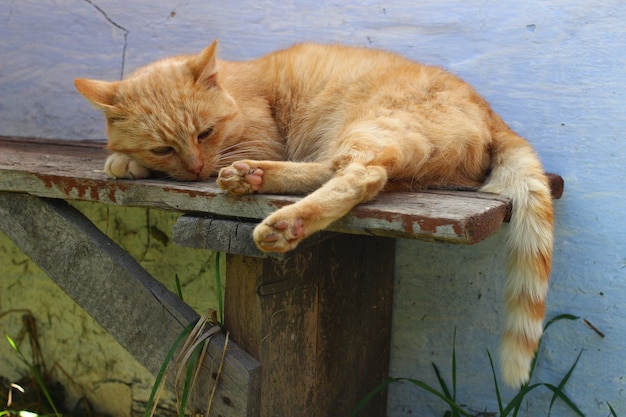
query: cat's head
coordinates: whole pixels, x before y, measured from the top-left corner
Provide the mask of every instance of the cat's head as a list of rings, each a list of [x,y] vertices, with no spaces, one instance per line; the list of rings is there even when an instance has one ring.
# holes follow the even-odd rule
[[[240,113],[235,100],[218,82],[217,41],[197,55],[174,57],[155,62],[139,69],[122,81],[111,82],[83,79],[75,79],[76,89],[92,104],[103,112],[106,118],[109,150],[127,154],[151,170],[160,171],[178,180],[202,180],[208,178],[219,167],[220,151],[235,144],[241,132]]]

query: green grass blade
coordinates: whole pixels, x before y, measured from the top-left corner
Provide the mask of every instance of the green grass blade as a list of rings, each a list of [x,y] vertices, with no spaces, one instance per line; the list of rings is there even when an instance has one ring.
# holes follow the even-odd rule
[[[611,405],[607,400],[606,406],[607,405],[609,406],[609,410],[611,410],[611,416],[613,417],[617,417],[617,414],[614,409],[613,411],[613,407],[611,407]]]
[[[490,350],[487,350],[487,354],[489,359],[491,369],[493,377],[495,390],[496,392],[496,396],[498,404],[498,408],[500,413],[500,417],[505,415],[503,411],[503,405],[500,391],[496,373],[492,357],[489,351]]]
[[[456,328],[455,326],[453,336],[452,359],[452,390],[453,388],[452,395],[453,393],[452,399],[455,403],[456,401],[457,376],[456,349]]]
[[[179,335],[170,348],[163,362],[155,380],[153,387],[144,412],[144,417],[149,417],[155,403],[155,398],[167,370],[168,365],[171,361],[173,356],[178,348],[185,338],[195,326],[198,320],[195,320],[187,325]]]
[[[377,393],[388,385],[394,382],[408,382],[433,394],[448,404],[454,412],[465,417],[471,417],[473,415],[463,409],[448,396],[438,391],[422,381],[408,378],[389,378],[381,383],[371,391],[360,401],[352,412],[350,417],[356,417],[357,415],[364,407]]]
[[[557,387],[550,384],[546,384],[544,385],[553,391],[553,396],[549,406],[548,415],[549,416],[553,405],[557,398],[557,397],[563,400],[567,404],[579,415],[584,417],[576,405],[563,393],[563,389],[567,383],[573,372],[584,350],[581,350],[573,364],[569,370],[566,374],[562,379]]]
[[[456,404],[457,384],[457,373],[456,350],[456,328],[455,326],[453,337],[453,341],[452,364],[452,401]],[[454,410],[451,417],[459,417],[459,413],[455,410]]]
[[[450,390],[442,377],[440,372],[436,364],[432,363],[432,365],[436,375],[436,377],[442,390],[443,394],[453,402],[456,402],[457,373],[456,350],[456,329],[455,327],[453,336],[452,357],[452,367],[451,371],[452,377],[452,392]],[[452,411],[450,417],[458,417],[458,411]]]
[[[442,390],[443,394],[447,397],[452,400],[454,400],[445,382],[441,376],[439,371],[437,367],[434,363],[432,363],[436,376]]]
[[[579,316],[574,315],[565,313],[556,316],[547,321],[543,329],[544,334],[549,327],[553,324],[558,322],[562,320],[569,320],[571,321],[579,319]],[[537,349],[532,359],[529,374],[529,380],[523,385],[521,389],[526,388],[529,384],[535,371],[540,347],[544,337],[540,337],[538,344]],[[520,400],[513,413],[513,417],[517,416],[520,410],[522,404]]]
[[[47,388],[37,368],[30,363],[14,341],[9,335],[6,335],[7,340],[12,348],[17,354],[20,359],[29,369],[32,375],[45,397],[48,402],[54,413],[57,417],[61,417],[61,415],[57,409]]]
[[[184,301],[181,284],[180,281],[178,274],[175,274],[175,282],[176,286],[177,294],[181,300],[182,301]]]
[[[374,396],[384,388],[391,383],[400,381],[402,379],[396,378],[388,378],[369,392],[364,398],[362,398],[353,410],[350,415],[350,417],[356,417],[357,415]]]
[[[205,342],[198,344],[194,350],[192,356],[191,356],[187,365],[186,375],[183,389],[181,399],[179,406],[179,417],[184,417],[187,402],[190,392],[192,389],[192,380],[194,376],[195,366],[197,360],[203,348],[206,341]]]
[[[566,314],[561,314],[554,317],[547,321],[543,329],[544,334],[549,327],[553,324],[562,320],[576,320],[580,317],[575,315],[564,313]],[[543,337],[541,337],[538,343],[537,349],[533,357],[530,368],[529,377],[529,382],[534,373],[536,366],[539,351]],[[528,382],[525,384],[528,385]]]
[[[436,396],[448,404],[451,408],[453,412],[456,412],[466,417],[471,417],[473,415],[463,409],[454,401],[453,401],[444,394],[438,391],[422,381],[414,379],[406,378],[399,378],[398,380],[406,381]]]
[[[610,403],[607,402],[607,404],[610,410],[611,414],[612,417],[617,417],[617,414],[613,408],[610,404]]]
[[[215,258],[215,265],[216,287],[218,306],[219,324],[223,326],[224,320],[224,311],[223,302],[222,287],[222,283],[220,269],[220,252],[217,252]]]
[[[564,320],[576,320],[580,318],[581,317],[570,314],[561,314],[554,317],[547,322],[546,323],[544,327],[544,332],[553,324],[559,321]]]
[[[514,416],[518,412],[516,411],[520,409],[522,402],[524,398],[528,393],[541,386],[544,384],[537,383],[537,384],[523,386],[520,390],[515,396],[507,405],[501,413],[500,417],[504,417],[508,415],[515,409]]]
[[[544,382],[543,386],[544,386],[553,392],[553,398],[549,407],[548,416],[550,416],[551,412],[552,406],[556,398],[560,398],[564,402],[580,417],[586,417],[582,412],[568,396],[558,387]]]

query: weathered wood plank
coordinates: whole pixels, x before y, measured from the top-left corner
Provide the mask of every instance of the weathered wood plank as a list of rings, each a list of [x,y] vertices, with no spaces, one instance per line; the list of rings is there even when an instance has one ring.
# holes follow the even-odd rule
[[[205,216],[183,215],[178,218],[173,228],[172,234],[174,243],[180,246],[204,249],[233,254],[256,257],[272,257],[280,260],[287,258],[289,254],[260,251],[251,237],[253,230],[257,224],[243,221],[226,219],[217,219]],[[304,241],[298,246],[300,249],[313,246],[337,233],[324,231],[312,236]]]
[[[299,197],[293,196],[258,195],[235,197],[222,192],[213,181],[198,183],[186,183],[153,180],[131,181],[110,180],[101,172],[106,153],[101,144],[84,144],[80,146],[70,146],[5,140],[0,142],[0,190],[25,192],[42,197],[94,201],[118,205],[154,207],[181,211],[260,220],[280,207],[298,201]],[[445,197],[429,193],[388,193],[375,200],[359,206],[328,229],[340,232],[451,241],[462,243],[473,243],[481,240],[497,231],[506,213],[506,203],[497,198],[487,199],[476,199],[473,193],[459,193]]]
[[[202,213],[233,218],[261,220],[278,208],[297,201],[302,197],[278,195],[231,196],[221,191],[213,181],[194,183],[154,180],[129,181],[107,179],[102,169],[106,154],[102,143],[54,143],[21,139],[0,138],[0,190],[23,192],[43,197],[94,201],[109,204],[160,208],[190,213]],[[495,233],[506,218],[510,208],[509,200],[498,196],[470,191],[383,193],[374,200],[358,206],[341,219],[329,226],[328,230],[345,233],[436,240],[457,243],[476,243]]]
[[[125,348],[152,373],[157,374],[171,345],[187,324],[199,317],[194,311],[146,272],[133,258],[101,232],[83,215],[63,201],[57,200],[48,201],[24,194],[0,192],[0,228],[72,298],[106,329]],[[260,364],[231,341],[211,416],[256,416],[258,412],[260,373]],[[208,352],[210,358],[203,368],[193,406],[199,410],[206,410],[206,389],[212,382],[212,374],[218,367],[225,341],[224,336],[218,335],[211,340]]]
[[[254,243],[250,237],[256,224],[252,223],[210,218],[197,216],[187,216],[186,215],[178,218],[173,228],[172,235],[175,244],[181,246],[208,249],[219,252],[257,257],[273,256],[279,259],[283,258],[283,254],[262,252]]]
[[[231,332],[231,337],[244,349],[262,362],[262,383],[261,416],[320,417],[349,415],[359,401],[388,376],[391,323],[391,307],[395,246],[394,239],[338,234],[330,237],[321,244],[295,250],[283,260],[254,258],[227,254],[228,285],[226,289],[225,310],[226,326]],[[386,415],[386,390],[382,390],[359,415],[363,417],[376,417]]]

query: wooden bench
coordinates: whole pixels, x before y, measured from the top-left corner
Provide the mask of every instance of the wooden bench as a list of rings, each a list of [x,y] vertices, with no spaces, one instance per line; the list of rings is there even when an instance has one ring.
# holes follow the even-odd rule
[[[296,196],[258,195],[235,197],[221,192],[214,182],[190,183],[154,180],[128,181],[107,179],[102,169],[107,154],[103,143],[90,141],[57,141],[0,137],[0,229],[151,372],[157,372],[170,346],[185,326],[199,316],[188,306],[162,286],[135,261],[64,200],[84,200],[107,204],[165,209],[183,213],[172,231],[175,244],[227,252],[225,327],[230,333],[226,361],[211,416],[315,417],[347,416],[362,397],[387,377],[388,369],[395,245],[395,238],[408,238],[473,245],[495,233],[511,213],[508,199],[480,192],[443,190],[407,193],[384,193],[373,201],[358,206],[327,230],[308,239],[296,250],[285,255],[267,255],[255,248],[249,235],[255,223],[279,207],[298,201]],[[222,334],[211,341],[209,352],[211,359],[203,369],[203,382],[210,384],[226,341]],[[380,392],[363,411],[361,416],[383,416],[386,411],[386,392]],[[561,197],[564,182],[558,175],[550,175],[554,198]],[[192,405],[202,411],[207,400],[201,397]]]

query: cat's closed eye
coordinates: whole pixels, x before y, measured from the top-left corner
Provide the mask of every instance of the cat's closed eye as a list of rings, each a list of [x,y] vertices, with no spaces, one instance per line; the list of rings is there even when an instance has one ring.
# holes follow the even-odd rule
[[[212,134],[213,130],[213,128],[210,128],[203,131],[197,135],[197,141],[200,142],[204,141],[205,140]]]
[[[151,149],[151,152],[156,155],[161,156],[167,156],[172,154],[176,151],[171,147],[158,147],[160,148],[155,148]]]

